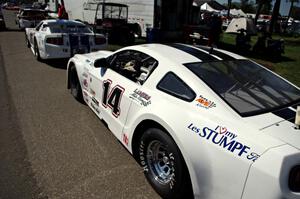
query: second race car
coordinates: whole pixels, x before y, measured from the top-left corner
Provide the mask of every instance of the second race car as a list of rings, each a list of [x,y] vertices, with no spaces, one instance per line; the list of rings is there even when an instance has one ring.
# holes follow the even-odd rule
[[[79,54],[97,51],[103,49],[107,48],[107,39],[104,35],[100,34],[96,34],[86,25],[82,23],[77,21],[67,20],[43,20],[34,28],[26,28],[25,33],[26,45],[31,48],[32,51],[37,58],[38,59],[45,59],[66,58],[71,57],[75,54]]]

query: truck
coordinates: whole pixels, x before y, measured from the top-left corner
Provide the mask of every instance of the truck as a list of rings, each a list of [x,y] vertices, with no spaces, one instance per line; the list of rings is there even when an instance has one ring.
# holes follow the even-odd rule
[[[153,28],[154,18],[154,0],[89,0],[81,1],[67,0],[63,0],[66,10],[69,16],[69,19],[78,20],[82,21],[89,24],[94,24],[96,15],[97,5],[100,3],[116,3],[123,4],[128,6],[128,22],[134,28],[136,37],[146,37],[146,33],[148,28]],[[57,10],[57,4],[62,2],[58,0],[55,1],[51,1],[47,4],[49,4],[50,10],[54,11]]]

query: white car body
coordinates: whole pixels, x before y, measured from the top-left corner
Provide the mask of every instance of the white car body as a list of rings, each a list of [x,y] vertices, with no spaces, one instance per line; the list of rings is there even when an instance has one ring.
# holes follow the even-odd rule
[[[278,110],[247,116],[243,116],[225,101],[194,73],[182,64],[191,63],[208,63],[212,61],[220,62],[230,60],[242,60],[247,59],[226,51],[215,49],[211,50],[204,47],[198,48],[182,44],[176,44],[172,46],[157,44],[147,44],[123,48],[116,52],[102,51],[86,54],[76,55],[69,60],[68,67],[68,87],[69,85],[70,67],[75,66],[82,90],[84,101],[100,119],[104,120],[110,130],[134,156],[137,145],[135,138],[140,128],[150,121],[159,125],[168,132],[180,150],[188,169],[195,198],[222,199],[251,199],[300,198],[300,193],[291,191],[288,184],[290,172],[293,167],[300,165],[300,131],[291,120],[296,116],[296,105],[300,106],[299,95],[296,103]],[[95,67],[94,62],[101,58],[105,58],[127,50],[141,52],[157,60],[157,65],[154,70],[139,79],[145,80],[144,83],[135,82],[123,76],[109,68]],[[195,97],[189,101],[180,98],[158,88],[164,78],[172,73],[178,77],[195,93]],[[122,93],[118,103],[119,109],[106,103],[111,97],[111,104],[116,103],[112,96],[116,87]],[[262,70],[287,83],[287,81],[260,65]],[[288,83],[294,89],[299,92],[299,88]],[[285,117],[286,113],[292,114],[289,118]],[[110,91],[104,91],[107,84]],[[214,81],[222,81],[220,78]]]
[[[96,34],[91,31],[86,25],[82,23],[77,21],[65,20],[43,20],[34,28],[26,28],[25,31],[27,43],[28,47],[31,47],[32,52],[36,55],[43,59],[69,58],[78,53],[85,53],[92,52],[104,49],[107,47],[107,40],[105,36],[101,34]],[[81,27],[80,31],[78,27]],[[96,44],[96,38],[98,42]],[[72,29],[71,31],[68,29]]]

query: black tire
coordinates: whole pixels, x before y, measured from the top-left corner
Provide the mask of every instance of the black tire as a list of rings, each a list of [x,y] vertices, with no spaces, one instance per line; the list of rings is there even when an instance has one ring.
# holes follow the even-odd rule
[[[82,103],[84,103],[82,92],[81,86],[79,80],[75,66],[71,66],[69,73],[69,78],[70,90],[73,97],[78,101]]]
[[[168,134],[161,130],[156,128],[150,128],[143,134],[140,140],[139,147],[139,159],[140,163],[144,169],[145,175],[148,181],[156,191],[162,198],[170,198],[174,199],[179,198],[193,198],[193,195],[191,183],[187,167],[179,149],[173,140]]]
[[[36,39],[34,41],[34,54],[37,60],[40,61],[41,61],[41,59],[38,46]]]
[[[25,32],[25,40],[27,48],[30,48],[31,46],[26,34]]]

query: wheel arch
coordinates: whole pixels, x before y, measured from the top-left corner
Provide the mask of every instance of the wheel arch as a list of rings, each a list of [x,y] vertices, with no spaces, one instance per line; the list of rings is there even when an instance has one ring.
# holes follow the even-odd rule
[[[195,174],[193,166],[191,166],[191,162],[188,156],[187,156],[182,148],[181,144],[179,144],[176,138],[174,138],[170,132],[171,131],[169,127],[165,127],[155,120],[153,119],[145,119],[140,122],[139,123],[134,130],[133,133],[131,141],[131,146],[132,154],[135,160],[140,164],[139,159],[139,154],[138,150],[139,146],[139,141],[146,130],[150,128],[157,128],[161,130],[171,137],[170,138],[174,141],[174,142],[177,146],[183,159],[186,168],[188,173],[192,191],[194,192],[195,187],[195,180],[191,175],[191,173]]]
[[[136,127],[133,133],[132,140],[132,145],[131,147],[133,156],[137,161],[138,159],[138,143],[143,134],[147,129],[152,128],[158,128],[162,130],[166,133],[171,137],[172,137],[168,132],[162,125],[155,121],[151,119],[147,119],[142,121],[136,126]]]

